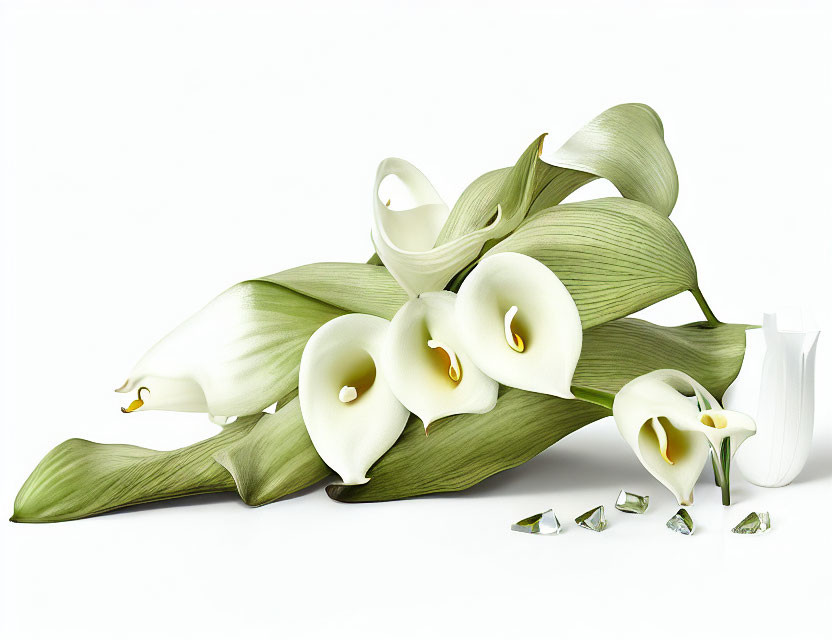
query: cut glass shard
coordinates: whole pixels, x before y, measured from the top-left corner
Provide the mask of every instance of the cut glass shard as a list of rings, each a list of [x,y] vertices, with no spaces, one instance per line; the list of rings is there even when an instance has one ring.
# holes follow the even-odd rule
[[[552,509],[543,512],[523,519],[511,525],[511,530],[532,534],[549,535],[560,533],[561,526]]]
[[[769,512],[752,512],[733,528],[732,532],[739,534],[754,534],[764,532],[771,528]]]
[[[689,513],[683,507],[672,517],[667,521],[666,526],[673,531],[686,535],[692,535],[694,531],[694,523]]]
[[[615,506],[617,510],[628,513],[642,514],[647,510],[649,503],[649,496],[641,496],[627,492],[623,490],[619,493]]]
[[[580,526],[587,529],[598,532],[602,531],[606,528],[607,524],[604,514],[604,510],[603,506],[599,506],[583,514],[575,519],[575,522]]]

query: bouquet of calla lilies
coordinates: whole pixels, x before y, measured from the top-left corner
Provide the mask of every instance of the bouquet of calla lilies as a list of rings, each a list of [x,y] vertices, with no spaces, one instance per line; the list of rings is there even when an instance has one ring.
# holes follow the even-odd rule
[[[13,521],[50,522],[85,517],[129,505],[201,493],[236,490],[248,505],[264,505],[335,475],[328,496],[344,502],[377,501],[465,489],[498,472],[522,464],[573,431],[610,414],[643,466],[685,505],[693,501],[693,486],[710,458],[726,505],[730,500],[730,460],[739,446],[756,431],[752,418],[720,408],[719,399],[737,375],[744,356],[746,326],[719,322],[699,289],[693,256],[669,216],[678,196],[678,179],[658,115],[644,104],[623,104],[603,112],[551,153],[539,136],[511,166],[488,172],[468,186],[453,207],[448,207],[423,173],[404,160],[390,158],[379,164],[368,220],[376,253],[367,263],[316,263],[234,285],[161,340],[137,363],[119,392],[133,394],[123,413],[157,410],[201,412],[223,428],[216,436],[173,452],[71,439],[52,450],[35,469],[16,496]],[[694,296],[705,318],[680,327],[661,327],[628,315],[686,290]],[[573,191],[599,177],[613,183],[622,197],[562,203]],[[408,194],[404,207],[383,195],[391,178]]]

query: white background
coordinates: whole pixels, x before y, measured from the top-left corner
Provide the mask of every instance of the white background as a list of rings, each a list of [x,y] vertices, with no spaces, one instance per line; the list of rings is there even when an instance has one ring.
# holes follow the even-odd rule
[[[671,496],[641,468],[609,420],[586,428],[519,469],[501,474],[462,494],[385,504],[343,505],[329,501],[320,487],[261,509],[248,509],[232,494],[183,500],[60,525],[0,524],[2,588],[0,631],[4,638],[443,637],[577,636],[586,637],[821,637],[828,631],[832,468],[832,415],[826,401],[832,380],[829,191],[832,94],[830,12],[819,3],[640,3],[238,2],[3,2],[0,15],[2,318],[2,452],[0,505],[10,516],[15,492],[48,449],[71,436],[171,449],[208,436],[217,429],[201,416],[151,413],[123,417],[115,389],[145,348],[223,289],[241,280],[320,260],[364,261],[372,252],[369,236],[370,194],[376,164],[387,155],[403,156],[422,168],[451,203],[479,173],[511,164],[534,137],[547,130],[555,147],[595,114],[620,102],[644,101],[660,112],[680,176],[680,197],[673,217],[697,260],[702,288],[721,320],[758,323],[763,310],[783,303],[811,308],[821,329],[815,448],[803,475],[787,489],[762,490],[735,479],[735,505],[724,510],[708,472],[702,476],[692,514],[701,527],[691,539],[669,533],[663,522],[676,510]],[[564,523],[598,503],[607,504],[610,529],[599,535],[569,526],[561,537],[543,538],[509,532],[510,522],[552,505]],[[690,296],[682,295],[641,315],[670,324],[701,318]],[[770,510],[775,528],[764,536],[736,537],[728,529],[753,508]],[[621,487],[651,495],[651,508],[644,517],[626,516],[610,508]],[[610,185],[593,184],[582,195],[611,195]]]

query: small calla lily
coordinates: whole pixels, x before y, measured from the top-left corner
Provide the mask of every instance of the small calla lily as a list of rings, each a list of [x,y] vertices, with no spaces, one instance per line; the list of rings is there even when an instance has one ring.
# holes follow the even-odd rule
[[[372,238],[380,258],[389,271],[411,297],[423,292],[442,290],[454,275],[476,258],[485,242],[492,236],[501,216],[499,206],[490,222],[485,227],[462,236],[439,246],[434,246],[450,212],[448,207],[425,176],[411,164],[398,158],[388,158],[379,165],[374,186]],[[385,203],[379,195],[381,184],[389,176],[396,176],[408,191],[416,206],[402,210],[393,209],[389,200]]]
[[[699,421],[705,428],[700,428],[714,450],[719,451],[726,439],[730,439],[730,455],[733,457],[740,445],[748,438],[756,433],[756,425],[754,420],[746,414],[717,408],[703,411],[698,416]]]
[[[620,432],[645,468],[673,493],[680,505],[690,505],[693,501],[693,489],[709,456],[713,455],[717,481],[723,489],[723,503],[728,504],[729,480],[728,471],[731,457],[745,440],[756,431],[753,420],[744,414],[722,409],[716,399],[704,387],[689,376],[679,371],[666,369],[654,371],[636,378],[621,388],[613,402],[613,414]]]
[[[344,484],[362,484],[368,481],[366,474],[370,466],[393,445],[403,430],[410,413],[397,399],[389,387],[382,357],[385,335],[390,324],[388,320],[365,314],[349,314],[337,318],[320,327],[309,339],[301,358],[298,389],[301,411],[311,440],[321,458],[342,478]]]
[[[446,416],[463,413],[486,413],[495,407],[499,384],[481,372],[464,350],[454,318],[456,294],[446,291],[423,293],[403,306],[392,320],[387,336],[384,354],[385,368],[391,388],[400,401],[421,419],[427,431],[432,422]]]
[[[461,285],[455,307],[456,321],[465,352],[482,372],[503,385],[565,398],[573,398],[570,385],[582,348],[582,330],[579,312],[567,289],[553,272],[540,262],[523,254],[504,252],[487,257],[478,264]]]

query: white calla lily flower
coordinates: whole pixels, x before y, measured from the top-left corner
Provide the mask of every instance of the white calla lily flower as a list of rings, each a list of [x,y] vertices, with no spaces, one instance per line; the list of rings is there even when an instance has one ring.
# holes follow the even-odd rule
[[[539,261],[523,254],[504,252],[484,258],[467,277],[460,287],[455,306],[456,321],[465,352],[483,373],[503,385],[565,398],[574,398],[570,386],[582,348],[582,327],[578,310],[567,289],[553,272]]]
[[[700,412],[697,420],[705,427],[699,427],[700,431],[704,434],[713,449],[719,452],[726,438],[730,438],[730,453],[732,457],[743,442],[748,438],[756,433],[756,425],[754,420],[746,414],[717,408]]]
[[[326,464],[341,476],[344,484],[363,484],[369,480],[366,476],[369,467],[393,445],[402,432],[410,413],[391,391],[382,358],[385,336],[390,324],[386,319],[364,314],[349,314],[337,318],[320,327],[308,340],[301,359],[299,378],[299,398],[302,415],[313,445]]]
[[[137,397],[121,410],[126,413],[148,410],[164,410],[208,413],[216,424],[225,424],[231,417],[258,413],[292,390],[297,384],[297,367],[290,362],[299,355],[314,326],[318,326],[341,314],[341,310],[323,303],[312,303],[302,295],[268,282],[248,281],[231,287],[159,341],[136,364],[125,383],[116,392],[135,393]]]
[[[392,275],[412,298],[421,293],[443,289],[454,275],[477,257],[485,241],[491,238],[501,217],[499,207],[488,225],[437,247],[436,242],[449,214],[450,210],[425,176],[411,164],[398,158],[387,158],[378,167],[374,188],[372,238],[379,257]],[[409,192],[413,207],[401,210],[391,209],[391,201],[382,200],[379,191],[383,181],[390,176],[396,176]]]
[[[690,505],[693,501],[693,489],[709,457],[715,456],[717,478],[723,489],[723,502],[728,492],[728,467],[731,457],[742,443],[757,430],[753,421],[748,415],[722,409],[716,398],[694,379],[679,371],[666,369],[654,371],[636,378],[624,386],[616,395],[613,405],[613,413],[618,429],[645,468],[650,473],[673,493],[680,505]]]
[[[487,413],[497,404],[498,383],[481,372],[464,350],[454,316],[456,294],[446,291],[423,293],[404,305],[392,320],[385,343],[384,360],[389,383],[396,397],[423,421],[426,433],[432,422],[446,416],[463,413]]]

